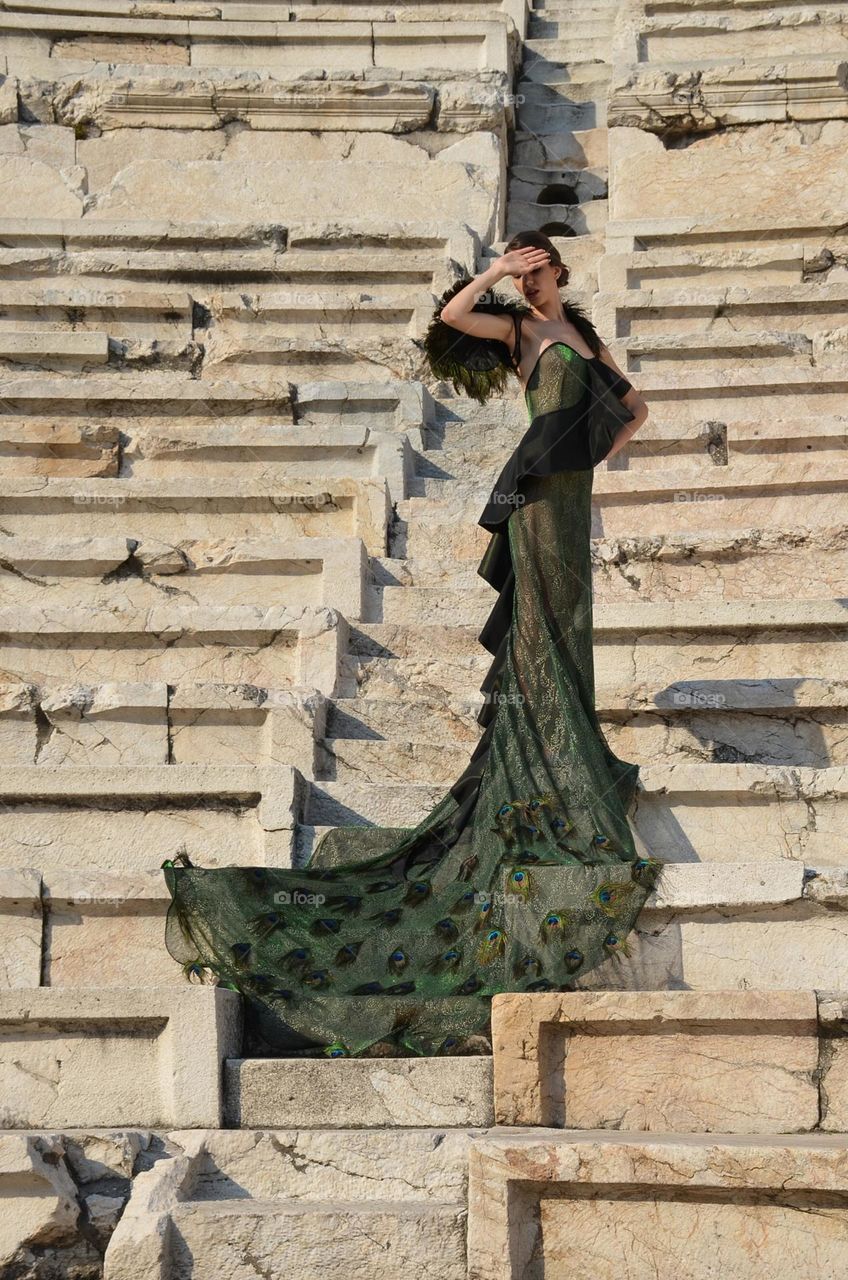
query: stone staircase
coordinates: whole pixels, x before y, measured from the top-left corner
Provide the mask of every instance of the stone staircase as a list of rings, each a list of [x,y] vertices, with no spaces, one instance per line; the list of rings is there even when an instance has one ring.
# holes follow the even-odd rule
[[[529,1280],[562,1274],[637,1280],[844,1275],[848,1156],[845,558],[846,418],[843,12],[795,2],[773,7],[463,3],[312,5],[32,1],[0,12],[6,78],[0,85],[6,197],[0,227],[0,791],[5,837],[0,866],[0,1277],[7,1280],[213,1280],[340,1275]],[[188,986],[162,944],[168,896],[159,864],[183,845],[203,866],[301,864],[323,831],[342,822],[414,826],[462,770],[478,737],[479,686],[489,661],[476,640],[493,598],[475,572],[488,538],[475,523],[495,475],[527,424],[519,393],[482,407],[430,379],[418,345],[436,297],[461,271],[473,272],[529,225],[553,233],[580,299],[652,413],[625,453],[595,472],[593,542],[597,707],[613,749],[642,766],[633,825],[639,845],[670,863],[640,922],[629,966],[604,965],[579,993],[496,998],[491,1036],[453,1059],[249,1057],[236,992]]]
[[[617,3],[594,3],[586,5],[569,0],[536,4],[529,15],[520,75],[516,82],[516,129],[512,140],[507,221],[507,235],[531,227],[566,237],[602,237],[607,215],[608,163],[606,129],[606,106],[611,74],[610,60]]]
[[[189,991],[169,1010],[178,1034],[190,1027],[208,1066],[222,1057],[223,1072],[182,1076],[183,1096],[170,1095],[192,1127],[164,1127],[151,1097],[185,1053],[170,1059],[162,1038],[146,1062],[121,1032],[100,1041],[115,1068],[133,1064],[133,1088],[114,1089],[97,1103],[104,1127],[53,1132],[17,1130],[1,1136],[0,1190],[26,1214],[28,1228],[51,1240],[51,1257],[66,1267],[102,1255],[105,1280],[169,1280],[262,1274],[312,1277],[352,1267],[388,1280],[414,1266],[426,1277],[506,1280],[560,1273],[698,1278],[716,1274],[762,1278],[792,1268],[797,1276],[838,1276],[848,1233],[848,1043],[845,999],[837,993],[798,989],[498,995],[493,1001],[492,1058],[262,1061],[226,1057],[236,1039],[234,992]],[[214,1115],[216,1092],[229,1129],[202,1118]],[[151,1128],[126,1121],[129,1114],[160,1121]],[[154,1013],[158,996],[148,993],[146,1013]]]

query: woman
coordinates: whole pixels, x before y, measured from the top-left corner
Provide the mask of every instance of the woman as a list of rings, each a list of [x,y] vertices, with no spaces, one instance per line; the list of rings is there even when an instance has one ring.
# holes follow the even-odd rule
[[[587,317],[558,294],[568,274],[553,243],[539,232],[513,236],[504,254],[474,280],[457,282],[440,300],[424,344],[433,371],[483,401],[515,371],[524,389],[531,424],[500,474],[479,522],[492,536],[477,572],[500,592],[478,639],[494,657],[481,689],[486,696],[478,720],[484,731],[462,775],[416,828],[340,827],[324,834],[305,869],[196,867],[183,853],[163,864],[171,895],[165,943],[190,977],[210,977],[243,993],[250,1028],[273,1049],[321,1048],[330,1056],[356,1056],[385,1043],[420,1054],[456,1052],[466,1037],[487,1027],[494,992],[572,989],[596,965],[628,954],[626,938],[662,867],[656,859],[638,857],[626,814],[637,787],[638,767],[614,756],[595,715],[590,550],[590,504],[594,464],[618,452],[648,416],[645,403],[613,361]],[[525,303],[481,299],[488,289],[510,275]]]

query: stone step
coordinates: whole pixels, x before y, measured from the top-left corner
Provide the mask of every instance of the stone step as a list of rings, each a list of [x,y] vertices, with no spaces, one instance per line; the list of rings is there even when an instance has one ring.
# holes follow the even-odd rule
[[[455,627],[482,627],[498,597],[487,584],[452,588],[437,586],[367,586],[363,605],[365,620],[385,626],[415,626],[416,621],[434,626]],[[755,589],[736,599],[714,592],[710,621],[700,624],[705,632],[710,630],[710,623],[719,631],[734,627],[734,622],[724,620],[734,616],[733,605],[745,600],[754,609],[764,602]],[[670,590],[660,599],[649,599],[649,592],[640,590],[629,596],[622,592],[618,599],[636,608],[653,606],[660,612],[663,606],[671,611],[680,600],[678,591]],[[596,624],[599,631],[621,632],[614,615],[607,621],[603,610],[616,608],[618,603],[597,591]],[[805,596],[803,589],[793,594],[795,600],[807,599],[811,606],[806,624],[822,632],[831,622],[816,622],[822,602],[820,596]],[[648,622],[648,613],[639,613],[644,625],[659,631],[661,623]],[[838,570],[839,558],[845,551],[838,547],[835,551],[833,571]],[[680,625],[674,621],[674,614],[669,613],[669,631],[680,630]],[[752,612],[752,622],[742,623],[742,627],[762,629],[762,622],[754,621]],[[703,620],[703,599],[697,604]],[[684,630],[693,630],[692,623],[684,624]],[[826,614],[833,618],[833,610],[826,608]]]
[[[141,395],[138,373],[86,374],[71,378],[20,373],[4,382],[7,423],[3,427],[65,428],[76,420],[95,421],[119,420],[123,429],[137,431],[144,426],[170,427],[186,425],[201,426],[294,425],[294,396],[299,408],[297,425],[328,424],[389,429],[403,425],[407,429],[421,428],[432,400],[420,382],[385,378],[379,379],[307,377],[286,387],[213,377],[192,379],[180,374],[145,370]]]
[[[557,169],[566,166],[578,169],[585,165],[600,171],[607,171],[609,154],[607,130],[601,126],[545,135],[517,129],[512,134],[512,165],[531,166]],[[568,253],[569,266],[572,266],[572,250],[578,246],[569,243],[562,246]],[[606,256],[601,252],[599,260]]]
[[[425,1275],[435,1254],[439,1256],[439,1280],[466,1280],[465,1227],[467,1209],[464,1203],[436,1205],[386,1201],[375,1198],[366,1204],[326,1201],[264,1201],[244,1198],[227,1201],[184,1201],[175,1205],[170,1213],[174,1243],[171,1250],[175,1276],[191,1275],[192,1280],[216,1280],[223,1275],[239,1280],[258,1274],[272,1275],[280,1255],[281,1240],[285,1241],[285,1265],[289,1275],[305,1277],[329,1274],[367,1274],[371,1280],[395,1280],[407,1271]],[[111,1271],[109,1280],[132,1276],[139,1280],[144,1273]],[[248,1254],[248,1266],[241,1265]]]
[[[732,465],[693,469],[681,466],[628,471],[599,467],[593,478],[593,502],[598,524],[610,537],[631,537],[636,526],[648,537],[715,530],[719,511],[723,528],[737,532],[756,527],[803,526],[812,532],[836,525],[840,519],[848,482],[848,469],[834,462],[827,466],[809,458],[795,461],[792,469],[781,462],[756,458],[735,460]],[[474,526],[489,494],[462,481],[454,485],[461,498],[415,497],[396,502],[399,523],[392,531],[391,553],[415,558],[424,555],[469,557],[486,546]]]
[[[561,94],[557,94],[552,86],[528,84],[521,96],[525,100],[516,105],[516,127],[523,131],[530,131],[540,134],[556,134],[606,126],[606,100],[597,91],[565,85]]]
[[[465,1230],[468,1146],[484,1129],[306,1129],[188,1131],[176,1134],[161,1158],[134,1180],[131,1198],[110,1241],[103,1280],[172,1280],[189,1273],[197,1280],[216,1280],[223,1275],[239,1280],[261,1273],[296,1277],[363,1274],[378,1280],[396,1280],[401,1273],[438,1274],[440,1280],[465,1280]],[[163,1259],[161,1235],[170,1242]],[[281,1264],[281,1240],[286,1260]]]
[[[5,767],[34,766],[45,769],[186,765],[228,765],[237,760],[260,768],[267,765],[298,767],[307,774],[314,772],[316,737],[324,728],[327,700],[317,689],[289,689],[197,681],[173,683],[138,680],[100,684],[79,680],[71,684],[4,682],[0,685],[0,760]]]
[[[47,874],[70,866],[117,874],[130,880],[140,872],[156,871],[183,846],[204,865],[291,865],[298,815],[303,803],[304,783],[298,770],[290,764],[199,764],[189,765],[119,765],[111,767],[6,767],[0,776],[0,799],[5,817],[4,865],[14,871],[34,867]],[[89,893],[90,886],[77,882],[62,889],[65,903]],[[133,892],[131,883],[114,892],[129,896]]]
[[[601,290],[653,289],[680,291],[683,285],[736,288],[785,285],[811,286],[810,271],[818,273],[826,268],[840,235],[829,224],[812,230],[806,217],[743,214],[729,223],[724,217],[699,219],[695,224],[679,218],[631,219],[615,222],[601,270]]]
[[[818,769],[741,763],[670,763],[641,763],[641,788],[632,820],[644,848],[663,860],[681,862],[769,861],[773,859],[806,857],[809,862],[842,865],[848,862],[848,842],[844,837],[846,781],[846,768],[838,766]],[[415,826],[443,799],[448,787],[437,784],[384,783],[376,787],[367,783],[312,781],[301,820],[308,827],[373,824],[396,828]]]
[[[661,401],[654,406],[647,424],[630,440],[624,458],[624,470],[676,471],[681,488],[691,482],[698,468],[716,477],[715,468],[747,463],[740,473],[744,478],[752,474],[752,466],[767,461],[773,465],[767,479],[776,479],[775,464],[784,465],[787,474],[794,474],[799,455],[808,455],[805,465],[826,464],[829,474],[832,463],[845,461],[844,437],[848,428],[848,418],[840,412],[825,411],[818,414],[771,415],[766,419],[723,412],[714,419],[707,414],[687,423],[666,412]],[[501,402],[500,411],[485,423],[458,404],[447,422],[440,414],[450,409],[450,401],[438,402],[435,418],[426,429],[426,448],[415,455],[416,474],[409,479],[408,496],[422,496],[416,491],[430,478],[448,480],[473,477],[477,473],[493,480],[529,424],[526,404],[511,397]],[[612,471],[621,474],[622,460],[616,459],[596,470],[593,488]]]
[[[594,600],[599,604],[682,599],[762,599],[783,580],[791,584],[794,598],[822,598],[842,590],[845,551],[848,544],[848,524],[813,530],[804,527],[671,533],[666,535],[592,538],[591,543]],[[373,557],[369,563],[376,590],[421,589],[441,591],[449,601],[454,592],[477,589],[483,581],[477,572],[489,536],[482,528],[476,542],[480,553],[460,559],[439,556],[403,558]]]
[[[321,21],[280,21],[274,10],[269,20],[150,17],[131,8],[129,17],[65,13],[43,9],[39,12],[9,10],[0,15],[0,27],[9,41],[26,37],[27,68],[37,73],[48,65],[55,76],[57,64],[87,60],[90,67],[112,64],[131,66],[138,58],[138,41],[146,46],[145,66],[165,65],[206,69],[262,68],[265,72],[292,74],[304,67],[324,67],[327,59],[327,28]],[[454,19],[446,36],[444,22],[349,21],[333,24],[333,69],[363,73],[377,66],[385,71],[432,66],[464,73],[467,79],[480,70],[509,72],[506,24],[502,21],[478,22]]]
[[[831,1104],[833,1121],[848,1109],[848,1088],[842,1078],[848,1055],[848,1038],[833,1031],[832,1000],[811,990],[790,991],[693,991],[502,994],[492,997],[492,1031],[496,1123],[500,1125],[695,1133],[802,1133],[818,1129]],[[828,1070],[820,1072],[820,1051],[826,1042]]]
[[[68,536],[114,538],[129,535],[138,541],[145,537],[173,545],[174,513],[179,512],[179,533],[182,539],[208,541],[211,532],[222,538],[237,536],[292,538],[307,536],[361,539],[368,550],[381,555],[385,550],[389,507],[385,480],[325,476],[320,484],[313,478],[283,480],[278,484],[260,485],[254,477],[230,480],[194,476],[145,480],[126,478],[51,478],[49,485],[39,477],[3,476],[0,480],[0,509],[5,536],[50,540]]]
[[[612,34],[614,27],[614,17],[612,13],[575,18],[571,14],[547,10],[541,13],[531,13],[528,18],[527,41],[531,46],[541,41],[559,46],[559,60],[565,62],[585,59],[589,50],[598,51],[596,56],[607,59],[611,53]]]
[[[658,888],[650,895],[628,944],[627,963],[606,962],[580,980],[581,989],[620,990],[714,989],[743,990],[801,989],[848,983],[848,870],[830,864],[841,852],[824,844],[818,865],[805,865],[803,857],[787,857],[780,841],[769,837],[768,847],[757,849],[756,860],[666,861]],[[46,983],[50,989],[135,988],[142,968],[149,983],[184,993],[186,976],[164,947],[165,918],[171,898],[159,867],[117,872],[86,865],[46,865],[42,871],[32,867],[0,869],[0,937],[11,954],[5,972],[16,988]],[[337,1098],[337,1086],[316,1093],[307,1112],[295,1110],[305,1096],[286,1092],[273,1066],[256,1065],[248,1058],[227,1084],[227,1112],[248,1126],[286,1121],[303,1126],[333,1124],[328,1114],[348,1114],[351,1127],[360,1122]],[[351,1087],[360,1115],[379,1116],[387,1126],[392,1115],[406,1126],[417,1124],[412,1108],[432,1096],[427,1071],[408,1082],[391,1074],[400,1059],[379,1057],[361,1090]],[[318,838],[330,827],[298,826],[294,863],[272,851],[213,850],[209,841],[190,852],[200,866],[303,866]],[[446,1092],[439,1124],[481,1116],[481,1078],[472,1067],[490,1047],[484,1036],[468,1038],[453,1057],[458,1082],[468,1070],[466,1112]],[[286,1056],[285,1063],[326,1062],[320,1048]],[[555,883],[561,873],[554,868],[529,869]],[[75,846],[67,852],[80,860],[86,853]],[[174,853],[173,846],[163,841],[162,852]],[[266,1086],[267,1074],[274,1075],[274,1087]]]
[[[842,362],[831,352],[826,317],[819,315],[817,322],[808,328],[802,314],[789,320],[786,328],[776,327],[767,330],[752,326],[747,333],[744,320],[732,331],[719,326],[703,332],[639,334],[614,343],[614,355],[620,365],[631,373],[678,368],[684,362],[709,361],[711,369],[736,368],[740,362],[781,362],[813,366],[825,372],[829,363],[838,369]],[[728,307],[728,321],[734,323],[734,308]],[[759,326],[760,317],[755,317],[751,325]],[[769,316],[777,326],[780,318]],[[837,326],[833,317],[830,328]],[[816,333],[821,326],[825,332]]]
[[[679,342],[681,348],[696,351],[708,333],[720,350],[722,342],[735,340],[741,345],[753,336],[784,331],[808,336],[811,340],[838,327],[848,299],[848,285],[843,281],[813,284],[793,278],[785,280],[754,279],[744,287],[727,287],[728,281],[711,281],[700,275],[691,280],[694,255],[680,254],[681,279],[641,288],[629,278],[643,267],[642,258],[653,259],[654,254],[610,255],[616,262],[604,261],[606,286],[599,300],[598,321],[611,333],[621,334],[622,348],[637,354],[643,349],[665,349]],[[774,253],[765,256],[765,262],[774,265]],[[826,347],[820,354],[826,358]]]
[[[824,678],[716,681],[689,679],[677,685],[634,686],[618,678],[620,683],[596,686],[596,706],[605,733],[614,751],[625,759],[797,765],[819,768],[848,763],[844,731],[848,708],[848,684]],[[327,708],[326,736],[321,738],[315,776],[337,782],[355,777],[381,783],[390,778],[420,781],[423,776],[452,782],[475,746],[480,732],[476,717],[483,700],[480,692],[453,698],[441,694],[413,699],[360,697],[331,699]]]
[[[0,1015],[4,1028],[0,1065],[4,1080],[2,1122],[4,1129],[59,1128],[79,1126],[175,1128],[218,1127],[222,1122],[222,1062],[239,1051],[242,1031],[241,998],[236,992],[221,988],[137,986],[84,989],[40,988],[0,991]],[[191,1044],[196,1058],[186,1061],[185,1046]]]
[[[509,203],[542,203],[548,205],[566,205],[587,203],[592,200],[605,200],[607,196],[607,171],[589,168],[579,169],[562,168],[558,171],[537,166],[512,165],[510,169],[509,186]]]
[[[65,291],[87,290],[93,295],[109,297],[119,285],[143,311],[170,298],[181,311],[192,298],[173,286],[203,283],[216,294],[244,283],[254,289],[278,290],[284,280],[287,286],[302,283],[318,290],[334,280],[343,287],[399,297],[411,287],[427,289],[445,270],[451,254],[467,257],[462,234],[433,227],[423,234],[412,229],[382,235],[378,243],[364,247],[355,228],[337,228],[329,244],[322,224],[207,221],[76,219],[0,217],[0,279],[7,302],[18,296],[65,296]]]
[[[284,598],[288,609],[324,607],[336,609],[349,621],[363,616],[365,564],[362,545],[357,538],[255,538],[220,540],[212,547],[208,540],[181,539],[178,546],[152,538],[113,537],[35,539],[0,536],[0,577],[4,604],[24,607],[59,606],[107,612],[114,608],[116,583],[120,582],[121,609],[130,613],[161,606],[164,591],[173,603],[211,608],[268,605]]]
[[[730,600],[715,604],[706,616],[698,600],[600,605],[594,612],[596,683],[615,684],[624,663],[635,683],[656,678],[668,682],[690,680],[696,661],[700,678],[710,665],[709,679],[782,679],[809,664],[814,648],[817,661],[829,654],[829,676],[842,680],[838,644],[847,622],[838,600],[775,600]],[[351,649],[344,661],[347,675],[357,679],[360,691],[372,697],[371,680],[408,678],[415,683],[416,671],[425,682],[444,677],[443,691],[450,689],[459,677],[461,695],[471,692],[461,684],[491,663],[491,655],[480,646],[476,624],[445,626],[418,621],[410,625],[363,622],[351,638]],[[685,661],[666,656],[666,664],[655,667],[672,638],[685,647]],[[742,635],[745,639],[745,653],[736,652]]]
[[[591,86],[590,96],[594,101],[607,97],[611,81],[611,70],[608,63],[612,40],[608,34],[600,34],[596,39],[586,35],[576,39],[568,36],[551,38],[543,34],[525,41],[516,92],[522,93],[527,85],[543,85],[573,88],[582,95],[584,86]]]
[[[605,198],[599,197],[578,204],[533,203],[519,199],[510,199],[508,207],[507,229],[510,235],[527,228],[542,230],[545,234],[594,237],[601,232],[606,223],[608,205]]]
[[[57,330],[26,330],[18,326],[13,331],[6,327],[0,328],[0,361],[37,367],[71,368],[75,371],[108,363],[113,355],[106,332],[61,332]]]
[[[554,1275],[651,1277],[655,1280],[706,1280],[711,1276],[763,1278],[783,1273],[800,1276],[839,1275],[848,1242],[843,1206],[848,1182],[848,1138],[845,1134],[785,1135],[679,1135],[545,1130],[492,1131],[472,1143],[469,1171],[468,1277],[474,1280],[514,1280],[543,1272]],[[752,1268],[751,1235],[760,1242]],[[622,1239],[634,1243],[622,1261]],[[798,1231],[798,1210],[804,1214],[804,1231]]]
[[[144,358],[162,363],[171,349],[179,352],[191,339],[202,345],[192,350],[196,358],[223,359],[225,338],[227,358],[233,360],[240,349],[254,357],[301,353],[301,359],[325,337],[362,345],[361,360],[395,343],[403,346],[410,334],[424,331],[432,306],[432,270],[417,288],[407,283],[384,291],[378,286],[366,296],[356,287],[329,289],[284,290],[272,281],[239,293],[218,283],[216,288],[197,282],[181,296],[153,289],[142,291],[118,287],[108,292],[97,286],[46,279],[40,289],[0,287],[0,360],[36,363],[49,356],[57,360],[93,363]]]
[[[234,1128],[362,1129],[461,1128],[493,1124],[492,1063],[490,1054],[424,1058],[357,1058],[330,1060],[323,1058],[229,1059],[224,1067],[225,1125]]]
[[[258,492],[272,483],[285,484],[311,478],[319,483],[330,478],[365,479],[383,475],[393,494],[400,496],[406,491],[413,444],[420,442],[421,426],[411,426],[408,433],[346,423],[332,426],[326,419],[305,427],[284,421],[274,424],[249,421],[243,424],[210,422],[138,423],[122,431],[117,419],[89,425],[81,417],[69,423],[0,419],[0,486],[4,476],[38,475],[50,479],[72,476],[81,478],[120,477],[130,483],[155,480],[170,482],[207,478],[219,484],[230,476],[236,485],[253,475]]]

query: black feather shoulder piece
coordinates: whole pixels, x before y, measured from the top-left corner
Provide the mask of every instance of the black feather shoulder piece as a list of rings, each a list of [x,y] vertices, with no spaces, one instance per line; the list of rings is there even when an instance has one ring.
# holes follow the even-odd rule
[[[504,342],[463,332],[441,319],[441,310],[458,292],[471,282],[472,277],[464,276],[456,281],[443,293],[436,306],[421,345],[435,377],[452,383],[457,393],[467,395],[482,404],[493,394],[502,392],[506,387],[509,375],[515,373],[509,348]],[[489,301],[478,301],[472,311],[490,314],[529,314],[530,308],[519,300],[495,298]]]

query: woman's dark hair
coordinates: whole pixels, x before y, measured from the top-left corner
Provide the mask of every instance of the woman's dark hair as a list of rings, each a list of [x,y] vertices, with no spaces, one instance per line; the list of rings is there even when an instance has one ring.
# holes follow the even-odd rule
[[[569,270],[562,260],[558,250],[548,236],[537,230],[527,230],[515,234],[504,246],[504,254],[516,249],[533,246],[544,249],[549,252],[552,265],[561,267],[558,279],[558,287],[562,288],[568,283]],[[601,340],[591,320],[577,303],[570,302],[563,297],[562,301],[566,317],[584,338],[595,356],[600,355]]]

